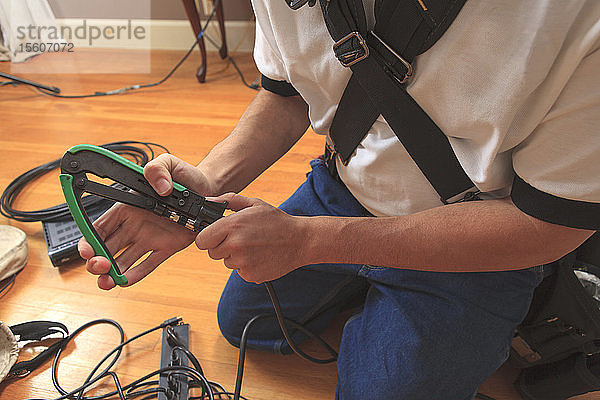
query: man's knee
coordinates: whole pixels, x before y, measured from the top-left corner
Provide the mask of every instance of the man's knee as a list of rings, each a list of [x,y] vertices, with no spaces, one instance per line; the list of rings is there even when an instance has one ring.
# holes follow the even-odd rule
[[[257,290],[257,285],[244,282],[234,272],[222,293],[218,306],[217,313],[218,326],[225,339],[235,347],[239,347],[244,330],[248,329],[247,347],[259,350],[273,352],[280,352],[282,337],[281,331],[274,318],[262,318],[253,322],[251,326],[247,327],[249,321],[259,314],[272,313],[272,306],[264,289]]]
[[[220,299],[217,310],[217,319],[219,328],[224,338],[231,344],[236,347],[240,347],[240,344],[243,327],[240,330],[240,323],[239,308],[232,302],[232,298],[224,291]]]

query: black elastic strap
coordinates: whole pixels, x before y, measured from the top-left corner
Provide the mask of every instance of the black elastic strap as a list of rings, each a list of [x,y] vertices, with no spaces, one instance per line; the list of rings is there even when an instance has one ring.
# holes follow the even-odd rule
[[[453,150],[447,137],[427,114],[406,91],[404,83],[399,83],[411,70],[388,47],[392,49],[410,64],[416,56],[431,47],[450,25],[466,0],[431,1],[431,8],[425,7],[423,2],[416,0],[394,1],[377,0],[375,4],[376,24],[373,32],[367,32],[364,11],[361,0],[345,0],[330,2],[322,0],[321,5],[328,30],[335,41],[339,43],[335,51],[340,60],[349,60],[354,53],[358,57],[364,54],[359,37],[343,40],[350,33],[357,32],[368,45],[369,55],[350,66],[353,73],[338,106],[330,131],[335,153],[339,154],[341,160],[345,165],[379,115],[384,117],[398,138],[444,202],[474,187],[473,183],[464,171]]]
[[[266,90],[277,94],[285,97],[296,96],[300,94],[297,91],[289,82],[285,81],[277,81],[269,78],[261,74],[261,86]]]
[[[17,338],[19,342],[32,341],[40,341],[47,337],[58,333],[62,335],[62,339],[54,343],[32,359],[19,362],[13,365],[9,372],[9,376],[24,377],[39,367],[51,357],[60,349],[65,346],[68,340],[68,328],[63,324],[58,322],[46,321],[32,321],[11,326],[10,329]]]
[[[560,197],[541,191],[527,183],[522,178],[515,174],[510,196],[517,208],[526,213],[538,219],[555,224],[582,229],[597,230],[600,225],[600,203],[596,203],[576,200],[572,200]]]
[[[360,82],[363,89],[378,107],[381,113],[399,138],[401,142],[439,195],[445,201],[473,187],[473,183],[464,171],[451,147],[447,137],[405,90],[394,90],[395,81],[382,70],[380,65],[373,59],[367,59],[353,66],[353,71],[361,77]]]
[[[68,328],[63,324],[58,322],[46,321],[31,321],[11,326],[10,328],[14,335],[19,337],[19,341],[38,341],[48,336],[59,333],[64,337],[68,336]]]

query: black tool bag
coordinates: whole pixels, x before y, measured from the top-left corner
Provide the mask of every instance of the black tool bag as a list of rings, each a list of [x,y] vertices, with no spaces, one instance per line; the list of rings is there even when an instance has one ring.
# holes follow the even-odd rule
[[[517,389],[525,400],[558,400],[600,389],[600,301],[593,297],[599,289],[600,281],[600,233],[596,233],[575,251],[556,262],[556,272],[545,279],[536,290],[528,314],[520,326],[513,341],[510,357],[511,364],[523,368],[516,383]]]
[[[406,91],[405,86],[413,71],[412,62],[415,57],[430,48],[444,33],[458,14],[466,0],[375,0],[376,25],[372,30],[368,30],[362,0],[319,0],[328,30],[335,42],[333,50],[341,64],[351,69],[353,73],[340,101],[330,129],[330,137],[324,153],[333,174],[337,157],[345,165],[378,116],[382,114],[412,158],[436,190],[445,204],[478,199],[478,191],[459,163],[450,145],[447,137]],[[519,328],[509,358],[523,370],[516,384],[521,395],[528,400],[557,400],[600,389],[600,313],[597,302],[575,275],[575,269],[600,276],[600,234],[597,233],[575,252],[555,262],[556,272],[544,280],[536,291],[529,313]]]

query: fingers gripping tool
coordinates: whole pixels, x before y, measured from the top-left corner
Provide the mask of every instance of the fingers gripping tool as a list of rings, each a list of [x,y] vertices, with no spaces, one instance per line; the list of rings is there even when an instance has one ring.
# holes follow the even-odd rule
[[[151,186],[144,176],[142,167],[115,153],[102,147],[84,144],[71,147],[61,159],[60,183],[68,206],[76,224],[87,241],[98,255],[106,257],[111,263],[109,274],[117,285],[127,285],[127,278],[120,273],[116,263],[102,239],[93,226],[82,204],[82,193],[89,193],[118,202],[141,208],[179,224],[192,231],[199,232],[204,228],[223,216],[227,203],[213,202],[173,181],[173,192],[166,196],[160,196]],[[106,185],[90,180],[87,174],[93,174],[100,178],[109,178],[122,186]]]

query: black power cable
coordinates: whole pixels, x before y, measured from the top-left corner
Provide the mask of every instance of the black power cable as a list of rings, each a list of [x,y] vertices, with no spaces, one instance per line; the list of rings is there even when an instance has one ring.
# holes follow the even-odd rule
[[[232,65],[237,72],[241,79],[243,84],[247,87],[254,90],[259,90],[260,86],[259,82],[261,78],[258,78],[253,82],[249,84],[246,80],[242,72],[235,61],[231,55],[228,55],[226,58]],[[205,37],[214,47],[219,48],[218,43],[205,33]]]
[[[125,346],[141,337],[160,329],[179,323],[182,318],[172,318],[159,325],[145,331],[127,340],[124,339],[124,332],[121,326],[115,321],[108,319],[102,319],[91,321],[81,326],[68,337],[64,345],[55,356],[52,367],[52,378],[54,386],[61,395],[53,400],[71,399],[84,400],[94,400],[107,399],[116,396],[123,400],[162,391],[164,389],[158,388],[144,389],[136,392],[135,390],[145,386],[156,384],[158,382],[145,382],[150,378],[165,372],[176,372],[190,374],[200,381],[204,378],[195,370],[187,367],[170,367],[151,372],[151,373],[125,386],[121,385],[117,375],[110,370],[116,363],[124,347]],[[58,369],[62,352],[69,342],[84,331],[90,327],[99,324],[108,324],[113,326],[118,330],[120,338],[120,343],[103,358],[93,369],[82,385],[73,390],[67,391],[60,384],[58,380]],[[115,384],[116,390],[102,395],[92,396],[84,396],[86,390],[91,389],[93,385],[107,377],[111,377]],[[94,376],[104,363],[114,355],[114,356],[105,369],[99,375]],[[27,399],[30,400],[46,400],[44,399]]]
[[[18,271],[9,277],[4,279],[3,281],[0,281],[0,283],[5,282],[3,286],[1,287],[0,288],[0,295],[5,291],[15,282],[16,278],[20,271]]]
[[[253,324],[261,319],[272,318],[281,318],[271,314],[261,314],[251,319],[245,326],[240,347],[240,357],[235,392],[227,392],[222,385],[207,379],[198,360],[194,355],[179,339],[172,328],[182,321],[179,317],[169,319],[158,325],[126,340],[124,331],[118,322],[110,319],[99,319],[91,321],[81,326],[69,335],[54,357],[51,369],[51,373],[53,385],[60,395],[52,400],[99,400],[119,398],[121,400],[127,400],[144,396],[143,399],[155,398],[158,393],[164,393],[166,398],[172,398],[173,393],[168,388],[160,387],[158,381],[149,379],[157,375],[166,374],[167,378],[177,376],[186,376],[189,389],[201,388],[203,393],[199,396],[191,396],[190,400],[238,399],[247,400],[240,393],[248,333]],[[82,384],[71,390],[64,389],[59,381],[59,368],[62,355],[69,343],[86,330],[99,324],[112,325],[119,333],[119,344],[110,351],[96,364]],[[117,362],[125,346],[134,341],[155,331],[163,328],[167,331],[168,339],[173,346],[171,358],[175,359],[183,355],[192,363],[193,368],[184,366],[170,366],[156,370],[126,385],[122,385],[116,373],[111,370]],[[116,389],[107,393],[91,396],[85,396],[86,392],[93,389],[95,385],[107,378],[111,378]],[[288,324],[323,343],[321,339],[300,325],[290,320],[280,317]],[[335,361],[335,357],[329,360],[316,360],[320,362],[330,362]],[[279,310],[278,300],[275,298],[276,309]],[[101,372],[97,372],[106,363],[106,367]],[[325,344],[328,351],[337,354]],[[287,330],[283,324],[283,329],[288,337]],[[26,400],[48,400],[36,398]],[[295,349],[293,340],[289,339]]]
[[[240,347],[235,387],[233,400],[238,400],[243,397],[240,396],[247,345],[248,336],[252,325],[258,321],[264,319],[276,319],[279,325],[283,335],[293,352],[302,358],[313,363],[324,364],[334,362],[337,360],[338,353],[330,346],[318,335],[312,332],[302,325],[290,319],[283,317],[279,300],[273,287],[270,282],[265,282],[264,285],[268,293],[274,308],[274,314],[268,314],[266,313],[257,315],[248,321],[245,326],[240,341]],[[301,350],[299,348],[287,329],[287,324],[302,332],[309,337],[317,341],[325,350],[331,354],[331,357],[326,359],[320,359],[312,357]]]
[[[190,388],[202,388],[202,395],[189,398],[191,399],[206,400],[223,399],[222,395],[231,400],[232,393],[227,392],[222,385],[208,380],[204,375],[199,362],[186,346],[181,343],[170,327],[176,325],[181,322],[181,318],[177,317],[165,321],[161,324],[145,331],[125,341],[124,329],[115,321],[108,319],[100,319],[88,322],[80,327],[67,337],[65,342],[55,356],[52,366],[52,380],[55,388],[61,395],[53,400],[73,399],[78,400],[97,400],[108,399],[117,397],[121,400],[127,400],[143,396],[143,399],[155,398],[157,393],[164,393],[167,398],[172,395],[167,388],[158,386],[158,381],[148,379],[161,374],[167,374],[167,376],[184,376],[189,379],[188,383]],[[183,354],[191,361],[194,368],[183,366],[170,366],[156,370],[126,385],[122,385],[116,373],[111,370],[117,361],[124,347],[134,341],[155,331],[166,327],[170,341],[175,340],[177,345],[172,351]],[[118,331],[120,339],[118,345],[109,352],[97,363],[83,383],[75,389],[68,391],[61,386],[58,379],[58,371],[62,353],[69,343],[88,328],[101,324],[113,325]],[[91,390],[93,386],[105,378],[111,378],[115,386],[115,390],[100,395],[90,396],[85,396],[86,391]],[[100,369],[110,358],[110,363],[98,374]],[[31,400],[47,400],[45,399],[27,399]]]

